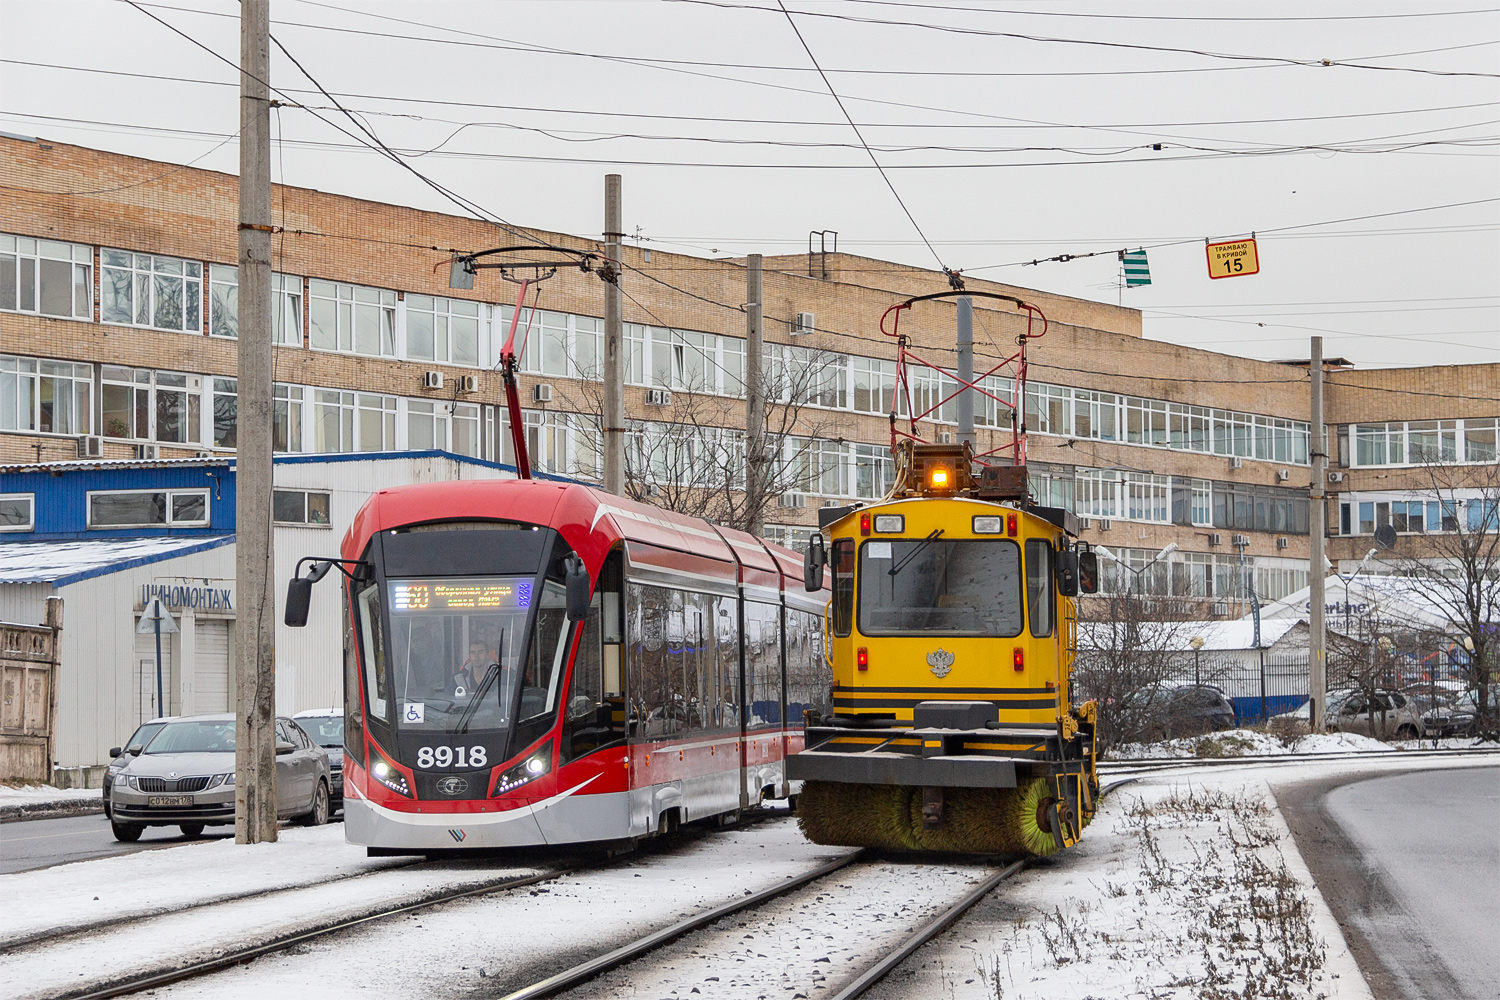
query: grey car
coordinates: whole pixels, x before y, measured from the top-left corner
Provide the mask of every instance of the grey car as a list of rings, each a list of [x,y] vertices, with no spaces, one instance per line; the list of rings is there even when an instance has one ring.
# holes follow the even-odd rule
[[[161,728],[143,744],[132,742],[120,755],[128,760],[112,779],[110,817],[115,838],[122,841],[137,841],[146,827],[177,825],[186,837],[200,836],[206,826],[234,824],[236,717],[226,714],[160,719]],[[279,818],[294,819],[308,825],[323,825],[329,819],[332,783],[327,754],[292,719],[276,719],[276,787]]]
[[[111,816],[111,791],[116,777],[126,766],[162,728],[168,720],[158,718],[140,725],[123,747],[115,747],[110,750],[111,763],[108,765],[102,785],[102,797],[103,811],[107,818]]]
[[[335,809],[342,808],[343,796],[344,714],[342,709],[329,708],[309,710],[297,713],[293,718],[315,742],[322,746],[328,754],[332,779],[332,802]]]

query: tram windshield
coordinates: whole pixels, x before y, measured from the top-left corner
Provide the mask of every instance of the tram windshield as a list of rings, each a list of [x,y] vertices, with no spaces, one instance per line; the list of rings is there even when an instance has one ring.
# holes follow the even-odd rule
[[[560,583],[545,581],[538,590],[533,577],[438,577],[387,580],[384,597],[386,616],[382,622],[379,587],[371,585],[359,594],[372,713],[395,720],[402,730],[431,733],[459,733],[501,730],[552,711],[557,703],[562,678],[560,637],[566,625],[566,591]],[[387,622],[392,663],[384,664]]]
[[[947,540],[936,536],[922,539],[870,540],[861,545],[858,590],[858,628],[865,635],[931,634],[986,637],[1011,637],[1021,633],[1022,621],[1020,548],[1010,540]]]

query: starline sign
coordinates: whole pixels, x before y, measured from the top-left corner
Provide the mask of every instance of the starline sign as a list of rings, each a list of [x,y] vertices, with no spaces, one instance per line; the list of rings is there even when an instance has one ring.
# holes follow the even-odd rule
[[[178,610],[188,608],[196,610],[233,611],[233,589],[228,587],[223,588],[204,586],[161,584],[143,584],[141,588],[141,607],[148,606],[153,599],[160,599],[163,605]]]

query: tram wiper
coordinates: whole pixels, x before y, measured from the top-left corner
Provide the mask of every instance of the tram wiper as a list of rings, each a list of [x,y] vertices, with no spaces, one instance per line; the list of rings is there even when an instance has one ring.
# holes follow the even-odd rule
[[[458,733],[467,733],[471,721],[489,688],[497,682],[501,672],[500,664],[491,662],[488,666],[484,677],[467,704],[456,728]],[[504,647],[504,629],[500,634],[497,649],[503,651]],[[503,710],[504,706],[500,701],[500,692],[497,685],[497,705]]]
[[[931,543],[942,535],[945,529],[938,528],[934,530],[929,534],[903,558],[888,571],[889,575],[893,577],[897,575],[919,554]]]

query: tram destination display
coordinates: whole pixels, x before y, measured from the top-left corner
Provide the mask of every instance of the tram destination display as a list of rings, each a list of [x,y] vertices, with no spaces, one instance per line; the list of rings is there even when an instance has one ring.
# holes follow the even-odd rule
[[[533,581],[529,579],[461,578],[403,580],[391,582],[391,611],[396,614],[427,613],[449,611],[506,610],[529,609],[531,602]]]

